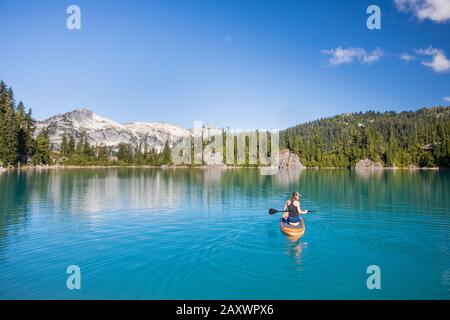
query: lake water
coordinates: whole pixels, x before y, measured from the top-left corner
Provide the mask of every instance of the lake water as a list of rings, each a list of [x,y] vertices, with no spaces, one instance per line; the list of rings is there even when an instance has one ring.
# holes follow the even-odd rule
[[[362,175],[350,170],[308,170],[262,177],[256,169],[227,170],[207,169],[77,169],[0,173],[0,299],[317,299],[450,299],[450,173],[446,171],[388,171]],[[305,216],[306,232],[300,240],[292,241],[279,231],[279,214],[270,216],[267,208],[280,208],[293,190],[303,194],[302,208],[318,211]],[[78,265],[81,270],[81,290],[68,290],[66,269],[69,265]],[[367,289],[368,265],[379,265],[381,273],[381,290]]]

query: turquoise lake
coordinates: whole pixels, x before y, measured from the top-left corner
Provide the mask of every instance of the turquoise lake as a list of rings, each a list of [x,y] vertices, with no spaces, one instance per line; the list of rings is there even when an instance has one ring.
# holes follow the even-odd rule
[[[384,171],[362,174],[352,170],[308,170],[292,173],[286,172],[273,176],[262,176],[257,169],[79,169],[6,172],[0,174],[0,299],[450,299],[450,171]],[[268,208],[280,209],[293,190],[303,194],[302,209],[318,210],[305,216],[306,232],[300,240],[293,241],[281,233],[279,227],[280,214],[268,215]],[[66,269],[69,265],[78,265],[81,270],[81,290],[68,290]],[[368,290],[366,268],[376,264],[381,270],[381,290]]]

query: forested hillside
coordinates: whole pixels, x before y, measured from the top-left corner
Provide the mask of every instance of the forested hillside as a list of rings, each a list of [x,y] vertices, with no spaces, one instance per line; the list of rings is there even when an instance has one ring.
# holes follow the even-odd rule
[[[331,167],[349,167],[355,165],[357,161],[367,158],[376,162],[380,162],[385,166],[405,167],[411,165],[415,165],[423,167],[450,167],[450,107],[423,108],[413,112],[387,112],[383,113],[371,112],[344,114],[318,120],[298,125],[281,132],[281,145],[291,150],[299,156],[304,165],[308,166]]]
[[[371,112],[345,114],[306,123],[284,130],[280,134],[280,145],[289,149],[297,155],[305,166],[333,167],[352,167],[360,160],[369,159],[387,166],[406,167],[412,165],[423,167],[450,167],[450,107],[423,108],[413,112],[387,112],[383,113]],[[0,167],[36,164],[49,164],[53,163],[79,165],[156,165],[171,164],[170,148],[167,141],[160,153],[153,148],[147,149],[146,146],[121,143],[116,151],[103,144],[90,145],[83,133],[78,137],[68,134],[62,135],[60,150],[52,150],[47,129],[42,130],[36,137],[35,124],[31,110],[27,110],[20,100],[17,104],[12,89],[1,80],[0,85]]]
[[[20,100],[17,104],[14,98],[13,90],[0,80],[0,166],[5,167],[31,163],[36,164],[49,164],[51,160],[50,155],[50,147],[47,135],[45,130],[34,139],[33,138],[34,126],[35,122],[32,117],[32,113],[31,109],[27,111],[23,103]]]

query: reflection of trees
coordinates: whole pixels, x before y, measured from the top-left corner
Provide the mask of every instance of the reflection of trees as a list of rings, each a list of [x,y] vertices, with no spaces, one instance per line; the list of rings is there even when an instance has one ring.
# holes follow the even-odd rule
[[[29,177],[26,173],[18,171],[20,172],[4,172],[0,174],[0,253],[2,253],[7,244],[4,239],[8,239],[8,233],[17,234],[20,230],[20,228],[16,227],[11,228],[11,226],[25,226],[28,219],[29,204],[30,200],[29,194],[33,186],[30,184]]]
[[[408,206],[427,211],[438,203],[441,208],[450,208],[449,172],[444,170],[411,172],[402,170],[390,171],[382,171],[374,175],[361,177],[352,170],[305,170],[301,172],[285,171],[273,176],[262,176],[257,169],[226,169],[214,168],[200,169],[110,168],[100,169],[36,170],[1,173],[0,179],[0,238],[4,239],[8,232],[17,232],[18,228],[9,228],[13,224],[26,226],[28,213],[35,207],[39,208],[44,204],[55,213],[68,212],[72,214],[85,214],[87,218],[95,216],[91,213],[133,209],[156,210],[163,212],[178,211],[183,210],[183,203],[191,205],[200,204],[202,209],[211,209],[226,206],[230,208],[236,203],[251,205],[262,202],[283,200],[294,190],[302,193],[307,201],[306,206],[302,201],[302,207],[319,210],[321,206],[355,208],[348,214],[357,214],[362,211],[389,210],[394,212]],[[282,204],[274,202],[274,206]]]
[[[200,199],[206,204],[213,200],[220,203],[225,203],[236,197],[243,198],[264,199],[271,195],[288,195],[293,191],[300,191],[308,201],[336,205],[343,204],[357,208],[371,210],[387,204],[394,206],[404,203],[421,206],[432,206],[436,201],[448,208],[450,199],[448,186],[449,172],[445,171],[410,172],[402,170],[384,171],[368,176],[360,176],[355,171],[341,170],[324,170],[282,171],[273,176],[262,176],[257,169],[222,169],[218,168],[194,169],[107,168],[101,169],[42,170],[11,173],[4,173],[0,176],[2,187],[2,222],[6,219],[6,208],[17,213],[27,211],[30,199],[44,201],[57,211],[84,212],[93,212],[126,208],[136,209],[159,208],[171,208],[179,206],[182,198],[198,201]]]
[[[320,203],[352,206],[356,209],[375,210],[387,205],[395,210],[396,206],[414,205],[419,208],[433,208],[435,203],[439,203],[444,207],[448,208],[450,203],[449,176],[450,172],[445,170],[437,171],[425,171],[411,172],[403,170],[386,170],[374,175],[361,177],[353,171],[343,170],[323,170],[315,171],[305,170],[300,180],[299,188],[305,190],[309,199]]]

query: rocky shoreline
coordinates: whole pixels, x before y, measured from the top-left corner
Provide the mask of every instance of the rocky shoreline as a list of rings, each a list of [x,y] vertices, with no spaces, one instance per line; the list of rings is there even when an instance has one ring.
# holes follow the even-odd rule
[[[78,169],[116,169],[120,168],[143,169],[199,169],[203,170],[208,169],[234,170],[241,169],[258,169],[269,168],[267,167],[259,167],[225,166],[209,166],[205,165],[199,166],[154,166],[144,165],[140,166],[114,165],[107,166],[93,165],[80,166],[70,165],[65,166],[63,165],[49,165],[43,166],[23,166],[19,168],[6,168],[0,167],[0,173],[4,172],[17,171],[40,170],[55,170]],[[398,170],[419,171],[437,171],[443,169],[438,167],[419,167],[415,166],[405,167],[388,167],[366,168],[359,168],[351,167],[353,168],[339,167],[309,167],[303,166],[300,168],[280,168],[280,171],[290,171],[313,170],[345,170],[368,171],[377,171],[390,170],[394,171]]]
[[[328,170],[347,169],[359,171],[398,170],[407,170],[411,171],[424,170],[439,170],[439,167],[421,167],[414,165],[410,165],[407,167],[398,167],[394,166],[390,167],[385,167],[381,164],[368,159],[360,160],[353,168],[339,167],[308,167],[303,165],[299,159],[298,156],[286,150],[280,151],[279,163],[278,167],[280,171],[287,170],[297,171],[305,169],[314,170],[324,169]],[[76,165],[68,165],[56,164],[54,165],[33,165],[21,166],[17,168],[12,167],[8,168],[4,168],[0,166],[0,172],[19,170],[31,170],[54,169],[94,169],[117,168],[149,168],[172,169],[249,169],[247,168],[259,169],[270,168],[266,166],[249,166],[215,165],[198,165],[194,166],[184,165],[164,165],[160,166],[144,165],[88,165],[84,166]]]

